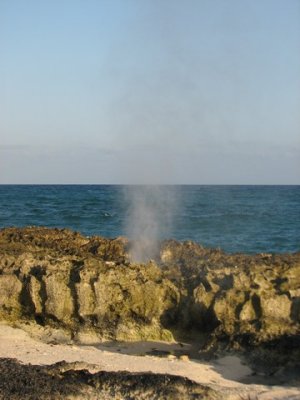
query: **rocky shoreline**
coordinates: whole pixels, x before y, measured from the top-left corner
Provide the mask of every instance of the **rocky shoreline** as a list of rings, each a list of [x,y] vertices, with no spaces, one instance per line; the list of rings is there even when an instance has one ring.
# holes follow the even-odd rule
[[[109,239],[94,237],[89,238],[72,231],[37,227],[22,228],[8,228],[0,230],[0,320],[16,326],[25,325],[29,332],[34,326],[47,327],[53,332],[47,340],[70,343],[86,343],[106,341],[187,341],[196,346],[199,359],[207,359],[223,352],[237,352],[246,358],[256,374],[263,374],[275,377],[274,380],[286,380],[291,371],[300,371],[300,254],[261,254],[257,255],[227,254],[219,250],[207,249],[193,242],[164,241],[155,258],[146,264],[130,263],[130,244],[125,238]],[[293,373],[293,382],[298,386],[300,374]]]

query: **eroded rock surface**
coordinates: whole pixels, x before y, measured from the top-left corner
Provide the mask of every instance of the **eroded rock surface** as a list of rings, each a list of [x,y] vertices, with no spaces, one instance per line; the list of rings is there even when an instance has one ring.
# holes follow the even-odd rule
[[[229,348],[263,345],[282,349],[283,357],[290,342],[294,355],[299,356],[300,308],[300,254],[275,255],[263,254],[252,256],[240,254],[230,255],[218,250],[206,249],[192,242],[167,241],[162,243],[158,259],[145,265],[130,263],[125,239],[86,238],[70,230],[35,228],[8,228],[0,231],[0,319],[8,321],[28,320],[65,329],[76,339],[92,331],[99,339],[136,340],[170,340],[178,334],[188,336],[192,330],[195,338],[206,336],[206,350],[224,342]]]
[[[95,331],[101,338],[122,340],[153,339],[171,340],[171,333],[160,324],[163,314],[177,306],[180,294],[176,286],[163,276],[161,269],[154,262],[147,265],[132,265],[126,262],[123,240],[111,240],[99,238],[88,239],[67,230],[54,230],[42,228],[27,228],[25,229],[5,229],[0,232],[0,318],[7,320],[32,319],[41,324],[46,324],[67,329],[75,336],[78,332]]]
[[[161,258],[164,262],[164,269],[168,277],[175,285],[184,289],[186,294],[186,318],[187,324],[198,325],[200,329],[206,330],[231,337],[235,335],[239,335],[249,338],[258,343],[286,335],[299,335],[300,257],[300,253],[281,255],[263,254],[251,256],[239,254],[229,255],[217,250],[209,250],[191,242],[180,243],[173,241],[163,243],[161,254]]]

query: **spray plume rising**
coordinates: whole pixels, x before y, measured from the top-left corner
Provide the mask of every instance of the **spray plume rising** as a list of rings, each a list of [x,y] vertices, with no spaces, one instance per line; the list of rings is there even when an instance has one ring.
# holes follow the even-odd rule
[[[127,186],[125,190],[125,196],[128,206],[126,233],[131,242],[130,257],[133,262],[145,262],[156,257],[158,253],[160,240],[170,236],[176,207],[176,197],[175,188],[171,186],[141,185],[135,186]]]

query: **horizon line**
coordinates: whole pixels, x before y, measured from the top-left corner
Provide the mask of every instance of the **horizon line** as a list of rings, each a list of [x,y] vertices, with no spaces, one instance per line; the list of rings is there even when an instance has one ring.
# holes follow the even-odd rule
[[[0,183],[0,186],[300,186],[300,183]]]

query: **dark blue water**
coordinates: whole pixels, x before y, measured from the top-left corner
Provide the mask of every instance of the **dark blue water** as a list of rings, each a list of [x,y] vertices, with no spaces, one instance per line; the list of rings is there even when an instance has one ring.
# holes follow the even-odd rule
[[[209,247],[218,247],[228,252],[256,253],[261,252],[295,252],[300,250],[300,186],[178,186],[165,188],[169,195],[178,197],[177,205],[173,217],[173,225],[168,233],[168,237],[180,240],[192,240]],[[96,185],[0,185],[0,227],[35,225],[53,227],[67,227],[87,235],[99,235],[109,237],[114,237],[127,234],[125,228],[128,205],[124,198],[124,186]]]

